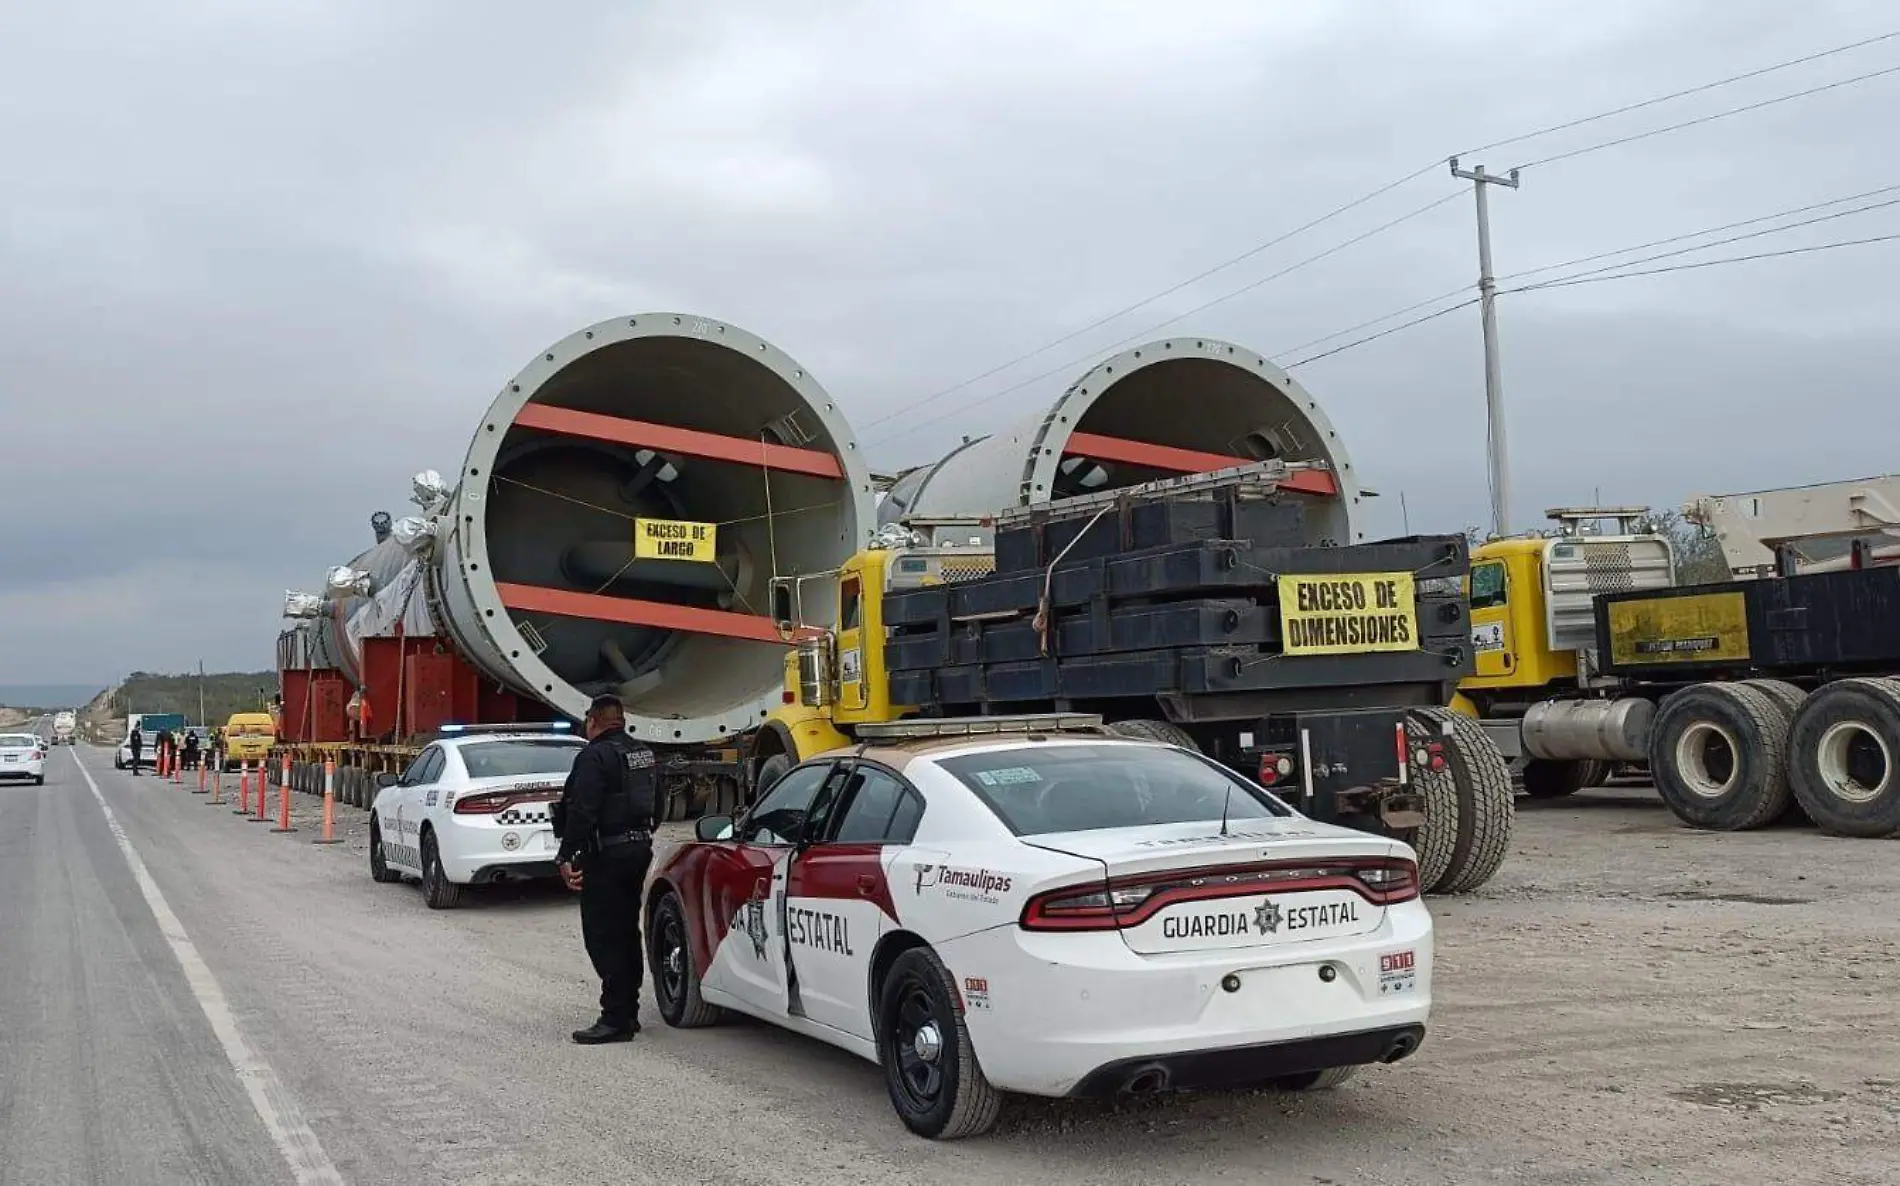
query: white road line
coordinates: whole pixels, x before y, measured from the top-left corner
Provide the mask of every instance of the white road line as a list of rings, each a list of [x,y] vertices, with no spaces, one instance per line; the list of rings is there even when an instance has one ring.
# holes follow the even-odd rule
[[[296,1102],[273,1070],[245,1039],[224,994],[181,923],[164,898],[95,781],[74,750],[74,760],[104,814],[109,827],[170,948],[181,965],[187,981],[264,1126],[288,1164],[300,1186],[341,1186],[345,1182],[323,1149]]]

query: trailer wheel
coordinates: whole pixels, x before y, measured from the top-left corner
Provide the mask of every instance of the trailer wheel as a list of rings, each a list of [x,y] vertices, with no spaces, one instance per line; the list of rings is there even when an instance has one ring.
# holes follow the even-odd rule
[[[1818,826],[1829,834],[1858,837],[1885,837],[1900,832],[1900,681],[1885,679],[1847,679],[1826,685],[1808,697],[1795,719],[1789,740],[1788,770],[1795,797]]]
[[[1785,738],[1807,695],[1804,690],[1793,684],[1777,679],[1760,678],[1741,681],[1742,685],[1758,690],[1783,711],[1786,721]],[[1776,821],[1795,825],[1809,822],[1809,817],[1797,798],[1791,795],[1788,805]],[[1790,784],[1792,790],[1792,774]]]
[[[1200,748],[1191,735],[1179,727],[1169,722],[1145,719],[1135,719],[1117,722],[1108,726],[1109,730],[1117,735],[1172,745],[1200,753]]]
[[[1571,761],[1543,759],[1530,759],[1525,762],[1522,774],[1526,794],[1535,799],[1551,799],[1564,797],[1586,788],[1601,785],[1607,775],[1609,764],[1593,760]]]
[[[1430,708],[1416,713],[1427,722],[1430,739],[1445,745],[1446,769],[1422,773],[1416,780],[1424,793],[1426,822],[1419,832],[1421,886],[1429,892],[1445,894],[1469,892],[1490,881],[1508,854],[1516,809],[1508,764],[1477,722],[1448,708]],[[1425,853],[1439,851],[1450,837],[1450,853],[1441,876],[1428,881]],[[1434,824],[1433,807],[1450,799],[1456,803],[1454,812],[1441,812]]]
[[[1692,686],[1665,698],[1652,725],[1649,743],[1649,762],[1656,790],[1673,813],[1690,826],[1709,830],[1734,831],[1759,828],[1781,815],[1791,798],[1784,761],[1788,740],[1780,704],[1761,691],[1740,684],[1712,683]]]

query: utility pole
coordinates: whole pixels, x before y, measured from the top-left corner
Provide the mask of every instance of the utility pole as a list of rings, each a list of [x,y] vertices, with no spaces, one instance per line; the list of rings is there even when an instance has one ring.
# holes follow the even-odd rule
[[[202,728],[208,724],[206,720],[205,685],[205,675],[203,661],[200,659],[198,667],[199,700],[200,704],[199,724]]]
[[[1480,275],[1479,281],[1487,408],[1487,445],[1493,534],[1500,537],[1509,533],[1508,512],[1510,494],[1501,369],[1497,337],[1494,280],[1491,255],[1487,189],[1493,183],[1517,190],[1520,170],[1513,168],[1507,176],[1489,175],[1481,164],[1470,170],[1460,169],[1457,156],[1449,160],[1452,176],[1473,182],[1476,203]]]

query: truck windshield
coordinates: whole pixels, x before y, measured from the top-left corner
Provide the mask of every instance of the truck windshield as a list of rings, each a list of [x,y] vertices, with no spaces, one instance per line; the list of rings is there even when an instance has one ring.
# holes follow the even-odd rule
[[[1207,821],[1252,819],[1291,814],[1287,808],[1266,792],[1208,760],[1178,750],[1130,744],[1039,745],[935,759],[937,764],[959,779],[1017,836]]]
[[[567,739],[513,739],[478,742],[462,746],[459,751],[470,778],[484,778],[535,775],[565,775],[570,769],[576,756],[584,746],[578,741]]]

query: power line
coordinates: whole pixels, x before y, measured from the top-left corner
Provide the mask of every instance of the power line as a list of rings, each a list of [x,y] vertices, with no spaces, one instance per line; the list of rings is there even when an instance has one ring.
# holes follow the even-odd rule
[[[1570,129],[1751,79],[1900,37],[1900,29],[1688,88],[1479,146],[1457,155],[1467,156]]]
[[[1472,285],[1461,285],[1456,288],[1433,297],[1422,300],[1379,316],[1305,342],[1295,346],[1275,351],[1268,357],[1273,358],[1296,354],[1311,348],[1429,306],[1462,294],[1470,289]]]
[[[1892,74],[1900,72],[1900,64],[1772,98],[1583,147],[1518,165],[1517,170],[1529,169],[1693,127]]]
[[[1067,373],[1104,353],[1143,339],[1170,325],[1254,290],[1422,215],[1462,196],[1462,191],[1453,191],[1419,207],[1232,291],[1146,327],[1089,354],[1042,372],[940,415],[905,425],[901,431],[866,442],[867,447],[903,437],[964,411],[985,405],[1048,378]],[[886,422],[896,417],[887,415],[874,423]]]
[[[1658,254],[1624,261],[1560,277],[1556,280],[1524,285],[1517,291],[1527,291],[1561,284],[1621,268],[1643,264],[1787,231],[1879,209],[1900,205],[1900,197],[1779,226],[1764,229]]]
[[[1556,288],[1649,276],[1861,246],[1900,241],[1900,233],[1833,242],[1769,252],[1755,253],[1605,275],[1590,275],[1501,290],[1499,295],[1510,295]],[[1474,305],[1478,298],[1474,297],[1324,352],[1284,364],[1283,369],[1290,370],[1344,352]]]
[[[1684,263],[1658,268],[1604,275],[1593,275],[1504,290],[1508,294],[1618,280],[1739,263],[1890,242],[1900,241],[1900,233],[1853,240],[1832,242],[1770,252],[1757,253]]]
[[[1594,262],[1772,220],[1809,212],[1900,190],[1899,183],[1676,235],[1557,262],[1502,275],[1500,281],[1509,281]],[[1464,294],[1472,287],[1466,284],[1290,347],[1273,351],[1268,357],[1278,358],[1296,355],[1312,348]],[[1771,229],[1769,233],[1793,229],[1810,224],[1804,222]],[[1614,267],[1625,267],[1643,261],[1625,260]],[[1700,246],[1715,247],[1723,243],[1711,242]]]
[[[1479,297],[1471,297],[1459,303],[1343,345],[1284,365],[1283,369],[1290,370],[1358,347],[1402,331],[1428,322],[1478,303]]]
[[[934,392],[900,410],[866,423],[867,429],[911,413],[920,408],[998,374],[1189,287],[1258,255],[1305,232],[1316,228],[1438,168],[1440,162],[1435,160],[1429,164],[1384,184],[1301,225],[1252,247],[1169,287],[1099,318],[1075,330],[973,377]]]
[[[1609,251],[1602,252],[1507,274],[1499,279],[1512,280],[1660,246],[1821,209],[1900,190],[1900,183],[1781,211],[1689,232]]]
[[[1293,229],[1262,242],[1215,265],[974,376],[938,390],[865,425],[866,430],[915,413],[919,409],[997,375],[1244,262],[1377,199],[1441,166],[1442,158],[1381,185]],[[1465,155],[1516,144],[1795,67],[1900,37],[1900,29],[1838,46],[1517,135],[1466,150]],[[1539,160],[1531,164],[1545,164],[1825,91],[1900,70],[1895,67],[1689,121]],[[1167,324],[1255,288],[1256,283],[1160,324]],[[1050,375],[1046,372],[996,394],[1008,394]],[[1346,330],[1308,344],[1313,345],[1354,331]],[[1367,324],[1400,315],[1409,308]],[[939,422],[943,416],[913,426]]]

